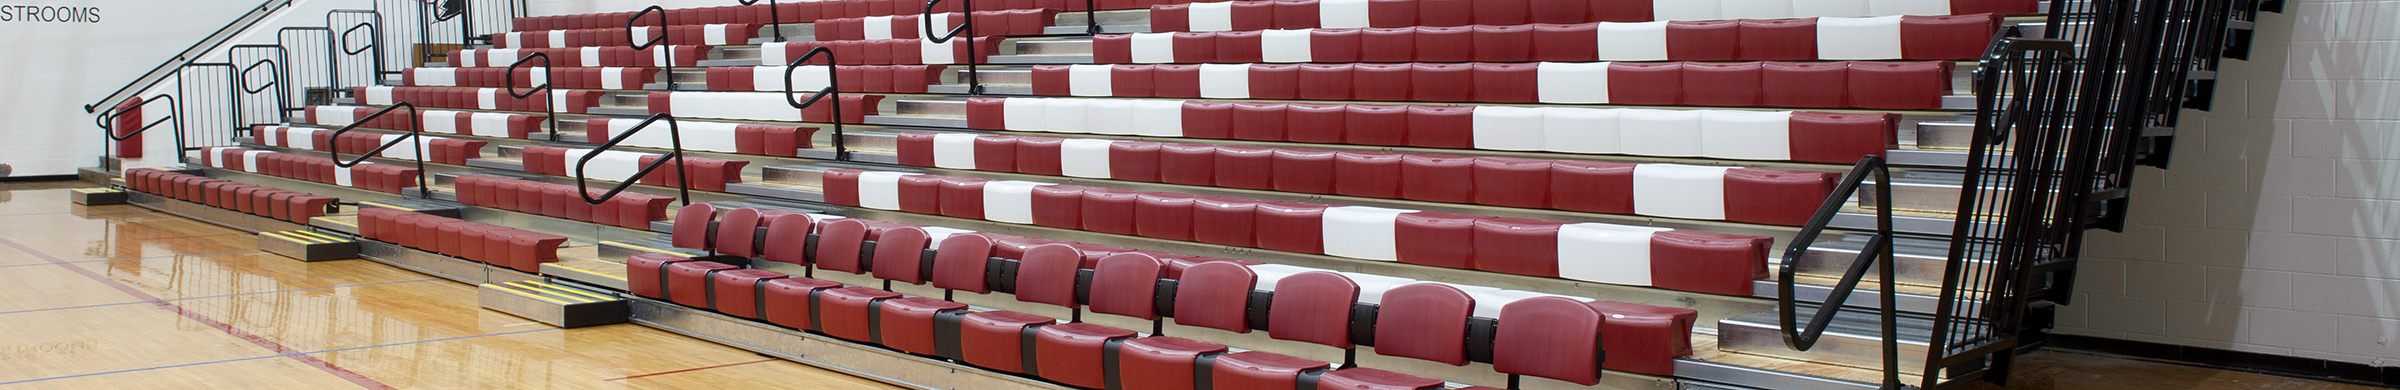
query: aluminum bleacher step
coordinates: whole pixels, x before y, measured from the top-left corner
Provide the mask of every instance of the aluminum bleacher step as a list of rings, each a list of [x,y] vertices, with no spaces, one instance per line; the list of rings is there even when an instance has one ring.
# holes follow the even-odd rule
[[[624,323],[629,319],[629,307],[625,299],[563,284],[532,280],[522,280],[509,282],[480,284],[478,300],[481,307],[510,314],[563,328],[575,328]]]
[[[359,257],[360,251],[359,244],[352,239],[308,230],[265,231],[258,234],[258,246],[264,251],[307,262],[355,259]]]
[[[1874,369],[1881,369],[1883,337],[1877,312],[1858,310],[1846,310],[1836,315],[1824,334],[1809,351],[1798,351],[1786,346],[1776,312],[1760,312],[1717,321],[1718,349],[1727,352]],[[1914,375],[1923,371],[1922,360],[1907,357],[1926,356],[1933,325],[1930,319],[1900,316],[1898,327],[1899,354],[1902,374]],[[1799,319],[1804,322],[1817,311],[1812,306],[1795,309]]]
[[[455,202],[414,198],[401,198],[403,199],[362,201],[358,202],[361,207],[374,207],[429,214],[450,218],[462,218],[461,210],[465,207]]]
[[[126,191],[113,188],[82,188],[72,190],[69,195],[71,200],[74,204],[90,206],[103,205],[120,205],[128,202],[128,196]]]

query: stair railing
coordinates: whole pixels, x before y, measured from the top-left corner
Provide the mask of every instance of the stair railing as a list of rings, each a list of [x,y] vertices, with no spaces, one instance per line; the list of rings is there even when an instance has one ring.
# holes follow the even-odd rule
[[[652,5],[628,18],[626,31],[628,38],[628,42],[635,42],[629,45],[637,53],[655,47],[662,47],[664,61],[661,65],[665,76],[666,90],[675,91],[678,84],[675,80],[675,53],[668,29],[669,24],[668,11],[659,5]],[[658,36],[645,40],[635,36],[636,25],[643,17],[654,13],[658,13],[658,23],[655,31]]]
[[[235,123],[240,126],[239,130],[258,125],[270,125],[281,122],[285,113],[290,111],[288,83],[285,79],[284,66],[290,63],[283,47],[275,45],[236,45],[233,50],[252,49],[272,50],[273,57],[261,58],[236,72],[236,84],[241,93],[235,95],[236,101],[234,107]],[[257,96],[270,90],[274,91],[272,116],[263,121],[245,120],[250,110],[243,104],[247,97]],[[262,66],[266,69],[265,76],[270,81],[253,88],[250,82]]]
[[[411,102],[398,102],[364,117],[355,119],[353,123],[336,130],[329,135],[329,139],[339,139],[342,135],[354,130],[367,123],[398,110],[406,110],[410,127],[407,134],[382,143],[372,149],[361,154],[355,159],[345,161],[339,157],[341,152],[339,146],[329,148],[329,156],[338,168],[347,169],[357,166],[395,146],[404,142],[413,144],[414,159],[417,170],[418,191],[423,198],[432,200],[432,193],[428,184],[425,157],[426,144],[421,141],[423,117]]]
[[[364,74],[370,79],[358,84],[362,86],[381,85],[385,74],[381,27],[376,24],[381,18],[377,11],[367,10],[331,10],[326,15],[326,25],[329,29],[335,26],[334,17],[340,14],[363,14],[368,15],[365,19],[344,29],[333,37],[340,54],[332,55],[328,65],[332,70],[332,89],[340,90],[347,86],[341,82],[343,72],[339,69],[345,58],[365,53],[369,54],[371,64]],[[351,43],[354,36],[362,29],[366,32],[365,45],[353,47]]]
[[[171,123],[177,146],[178,161],[182,159],[184,127],[180,110],[181,106],[173,95],[163,93],[137,101],[132,107],[123,109],[111,108],[99,111],[95,118],[96,125],[103,130],[104,140],[101,167],[109,167],[108,162],[116,157],[116,149],[112,143],[128,140],[140,135],[159,125]],[[125,111],[140,110],[158,101],[165,101],[169,114],[155,121],[149,121],[133,130],[121,135],[117,134],[115,123],[118,115]]]
[[[98,113],[107,102],[135,96],[166,80],[168,76],[181,71],[185,64],[197,61],[207,53],[238,36],[242,32],[267,19],[274,13],[292,5],[292,0],[268,0],[186,48],[174,57],[153,68],[126,85],[93,103],[83,107],[87,113]]]
[[[675,164],[679,200],[682,206],[690,205],[690,179],[688,164],[684,163],[685,152],[680,141],[680,131],[676,119],[670,114],[660,113],[651,115],[635,126],[613,137],[607,142],[587,152],[574,165],[574,175],[579,195],[586,203],[594,205],[602,204],[614,198],[649,175],[662,166],[671,162]],[[586,168],[590,161],[613,149],[630,137],[661,121],[665,123],[669,131],[672,148],[671,153],[639,169],[633,176],[626,178],[596,198],[591,195],[586,174]]]
[[[542,95],[547,119],[549,140],[554,142],[559,141],[556,103],[560,97],[550,95],[555,94],[553,87],[554,81],[550,57],[546,53],[535,52],[517,60],[509,66],[507,73],[507,90],[513,98],[520,100],[537,95]],[[535,59],[541,60],[540,70],[544,80],[538,85],[532,86],[520,94],[517,82],[517,70]],[[527,77],[530,78],[531,73],[527,72]]]
[[[770,21],[769,25],[774,33],[774,42],[783,42],[787,41],[782,28],[783,21],[780,17],[780,8],[775,0],[766,0],[769,5]],[[747,6],[754,5],[761,0],[736,0],[741,4]]]
[[[788,63],[785,70],[783,92],[789,106],[795,109],[805,109],[821,102],[830,96],[832,100],[831,105],[831,121],[834,128],[833,142],[836,160],[845,161],[851,160],[851,155],[846,146],[844,123],[838,73],[839,66],[832,49],[820,46],[811,49],[795,60]],[[814,92],[805,100],[798,99],[793,76],[805,64],[819,55],[825,56],[827,86]]]
[[[1797,320],[1796,276],[1800,267],[1798,263],[1833,219],[1840,214],[1847,201],[1871,174],[1875,179],[1873,186],[1875,200],[1892,200],[1890,168],[1883,157],[1870,155],[1860,159],[1842,180],[1789,245],[1781,260],[1777,289],[1777,305],[1781,332],[1787,346],[1797,351],[1807,351],[1815,345],[1870,270],[1875,270],[1881,285],[1879,312],[1882,336],[1883,389],[1902,389],[1905,385],[1899,380],[1897,281],[1894,268],[1894,237],[1892,208],[1887,204],[1876,208],[1876,229],[1838,283],[1832,288],[1803,328]]]
[[[933,24],[934,8],[944,0],[928,0],[918,23],[923,26],[923,35],[929,44],[945,44],[962,34],[968,37],[965,43],[968,58],[963,59],[966,66],[965,75],[967,82],[969,95],[982,95],[985,89],[980,80],[978,53],[974,31],[975,23],[973,0],[959,0],[966,11],[961,13],[963,19],[958,27],[952,28],[945,33],[937,33]]]

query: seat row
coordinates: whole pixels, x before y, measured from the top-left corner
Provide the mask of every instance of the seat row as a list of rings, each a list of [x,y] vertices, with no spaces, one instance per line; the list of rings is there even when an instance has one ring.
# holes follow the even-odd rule
[[[1007,292],[1023,303],[1052,305],[1139,320],[1173,319],[1179,332],[1203,327],[1242,334],[1264,329],[1267,337],[1343,349],[1372,344],[1379,354],[1457,365],[1489,361],[1497,371],[1592,384],[1602,367],[1600,335],[1609,332],[1607,368],[1671,376],[1671,359],[1687,355],[1692,311],[1616,303],[1591,303],[1540,294],[1279,266],[1207,261],[1178,265],[1147,252],[1119,252],[1095,256],[1063,242],[1017,247],[1008,236],[973,233],[935,235],[918,227],[849,219],[814,225],[803,215],[778,216],[762,238],[752,228],[760,214],[737,208],[717,224],[717,241],[738,247],[760,238],[774,246],[796,247],[802,235],[814,241],[815,269],[872,276],[879,280],[974,293]],[[635,294],[785,326],[1089,388],[1191,389],[1196,378],[1226,388],[1439,388],[1443,381],[1377,371],[1307,372],[1333,368],[1327,363],[1263,352],[1235,353],[1224,345],[1169,337],[1135,338],[1136,332],[1086,323],[1059,324],[1047,317],[1003,311],[969,312],[962,304],[865,288],[844,288],[838,283],[667,255],[638,255],[627,263]],[[1548,334],[1577,342],[1545,345],[1508,343],[1499,333],[1536,329],[1512,321],[1544,302],[1587,309]],[[1537,369],[1518,358],[1534,358],[1556,364]],[[1341,386],[1294,386],[1331,381]]]
[[[535,92],[521,83],[519,91],[531,92],[527,97],[520,99],[511,94],[507,88],[409,87],[352,87],[358,103],[373,106],[392,105],[401,102],[407,102],[421,109],[434,108],[527,111],[542,111],[554,109],[558,113],[581,114],[598,105],[601,98],[609,94],[605,90],[556,90]]]
[[[578,48],[583,47],[629,47],[635,43],[646,42],[663,36],[669,44],[718,46],[731,45],[749,45],[759,29],[759,25],[747,24],[705,24],[701,25],[669,25],[662,35],[654,26],[617,27],[512,32],[495,35],[491,47],[502,49]]]
[[[340,167],[330,157],[228,147],[206,147],[198,151],[203,165],[214,168],[225,169],[389,193],[401,193],[404,189],[417,186],[418,169],[391,164],[363,163],[348,168]]]
[[[321,126],[340,127],[358,123],[361,128],[408,131],[420,124],[423,132],[501,138],[532,139],[534,133],[546,131],[544,124],[548,118],[543,115],[432,110],[418,111],[422,119],[412,124],[403,109],[361,124],[357,119],[374,113],[379,108],[347,106],[311,106],[303,110],[302,122]],[[429,95],[437,99],[428,101],[427,105],[460,105],[463,98],[457,93],[435,93]],[[528,99],[505,107],[494,105],[484,109],[512,109],[526,111],[537,111],[541,109],[538,101]],[[452,91],[490,96],[494,89]]]
[[[469,175],[456,178],[453,185],[458,202],[472,206],[486,207],[633,229],[648,230],[652,221],[665,220],[667,208],[675,198],[624,191],[601,205],[587,203],[584,197],[576,196],[576,186],[481,175]],[[601,196],[603,191],[593,189],[588,195]]]
[[[682,121],[677,124],[681,133],[682,147],[686,150],[783,157],[795,157],[798,150],[813,148],[813,138],[818,129],[814,127],[713,122]],[[640,125],[643,119],[595,117],[586,120],[586,133],[592,144],[601,144]],[[635,133],[619,145],[667,149],[675,146],[675,140],[668,131],[654,129]]]
[[[1836,108],[1907,110],[1940,109],[1955,90],[1951,62],[1688,62],[1303,64],[1105,65],[1042,65],[1032,68],[1033,95],[1042,96],[1203,98],[1225,99],[1590,104],[1666,106]]]
[[[1272,0],[1219,2],[1163,1],[1150,7],[1150,32],[1166,32],[1325,28],[1499,26],[1611,22],[1693,21],[1830,17],[1917,16],[1968,15],[1986,13],[2007,15],[2037,12],[2037,0]]]
[[[1531,107],[1280,103],[1110,99],[972,98],[967,103],[967,126],[972,129],[1077,134],[1085,133],[1135,136],[1414,147],[1709,158],[1849,164],[1869,155],[1879,156],[1896,145],[1897,116],[1890,114],[1846,114],[1781,111],[1740,111]]]
[[[834,118],[834,100],[825,100],[804,109],[794,109],[789,105],[792,99],[805,100],[814,94],[801,94],[790,99],[778,93],[732,92],[650,92],[647,101],[651,114],[670,114],[680,118],[704,118],[742,120],[832,123]],[[866,116],[879,115],[878,110],[884,95],[845,94],[839,97],[842,123],[863,123]]]
[[[707,91],[747,91],[770,92],[783,91],[788,87],[795,91],[813,92],[821,90],[837,79],[843,92],[894,93],[926,93],[931,85],[939,82],[946,66],[936,65],[861,65],[839,67],[840,72],[829,79],[826,65],[805,65],[795,71],[783,66],[740,67],[712,67],[708,69]]]
[[[418,148],[424,148],[426,161],[446,164],[465,165],[467,160],[481,158],[481,150],[489,143],[484,141],[422,136],[412,143],[395,143],[403,135],[357,132],[344,134],[338,139],[334,138],[330,129],[259,125],[252,128],[255,141],[262,145],[295,148],[322,151],[337,151],[354,156],[365,153],[385,144],[393,144],[377,156],[398,159],[414,159],[419,157],[416,153]],[[239,158],[239,155],[228,154],[215,158]]]
[[[390,209],[369,207],[358,210],[359,235],[368,239],[388,242],[425,251],[530,273],[539,273],[540,264],[558,262],[558,248],[568,240],[563,237],[420,213]]]
[[[1999,23],[1996,15],[1980,14],[1953,16],[1910,16],[1685,22],[1598,23],[1491,26],[1422,27],[1117,34],[1094,37],[1095,62],[1107,64],[1222,63],[1487,62],[1525,62],[1807,60],[1962,60],[1980,57]]]
[[[513,85],[525,92],[548,81],[556,89],[642,90],[645,84],[657,82],[660,68],[637,68],[615,67],[591,68],[553,67],[549,68],[520,68],[513,72],[506,68],[412,68],[403,72],[402,86],[439,87],[477,87],[506,88]]]
[[[760,66],[785,66],[818,47],[827,47],[833,54],[831,63],[843,65],[945,65],[961,63],[960,59],[972,58],[978,63],[987,63],[991,55],[998,55],[1002,39],[991,37],[980,37],[972,39],[976,46],[973,58],[969,56],[968,38],[963,37],[943,43],[936,43],[922,39],[849,40],[827,41],[773,42],[761,44]],[[822,65],[829,62],[811,62]]]
[[[904,173],[836,169],[823,172],[822,186],[826,202],[839,205],[1221,245],[1485,271],[1738,296],[1751,296],[1751,282],[1766,277],[1765,258],[1772,238],[1637,226],[1476,216],[1382,208],[1265,201],[1161,192],[1132,191],[1023,181],[999,181]]]
[[[1214,145],[942,133],[906,133],[899,136],[898,158],[903,165],[1319,194],[1665,217],[1717,220],[1792,226],[1803,225],[1832,190],[1835,174],[1831,172],[1493,157],[1479,157]]]
[[[858,18],[821,19],[814,23],[814,41],[920,39],[929,28],[936,34],[944,35],[968,21],[961,13],[933,13],[929,24],[923,16],[915,14],[895,16],[874,16]],[[1020,9],[1003,11],[979,11],[971,14],[976,26],[975,36],[985,37],[1046,34],[1046,28],[1055,22],[1057,11],[1044,9]]]
[[[679,67],[697,66],[698,62],[708,59],[712,45],[662,45],[642,50],[621,46],[536,49],[466,49],[449,52],[450,63],[453,67],[466,68],[486,67],[495,68],[505,68],[524,58],[530,58],[538,52],[549,59],[551,67],[660,67],[669,64]],[[530,66],[543,66],[540,61],[526,63]]]
[[[552,146],[527,146],[522,149],[523,172],[613,182],[624,182],[638,174],[642,168],[658,161],[665,156],[660,154],[610,150],[594,154],[594,149],[571,148]],[[742,172],[748,161],[687,157],[666,164],[640,179],[640,184],[670,187],[680,186],[683,176],[679,172],[689,171],[690,189],[708,191],[725,191],[727,183],[742,183]],[[578,170],[578,163],[587,155],[593,156],[589,164]],[[687,163],[687,168],[678,167]]]
[[[912,0],[822,0],[779,4],[780,9],[770,11],[766,5],[709,7],[668,10],[665,17],[670,25],[743,24],[764,25],[776,22],[776,16],[783,23],[810,23],[830,19],[921,15],[926,9],[924,2]],[[512,22],[512,31],[531,31],[625,27],[635,12],[620,12],[515,18]],[[987,0],[978,2],[976,11],[982,12],[1036,9],[1051,11],[1083,10],[1084,0]],[[962,1],[951,0],[936,5],[933,12],[948,13],[964,12]],[[1101,5],[1101,9],[1135,9],[1149,6],[1129,4]],[[658,16],[646,16],[638,24],[655,26]],[[1100,3],[1120,3],[1124,0],[1101,0]]]
[[[126,186],[132,190],[278,220],[305,225],[309,219],[326,214],[328,207],[337,202],[336,198],[315,195],[148,168],[138,168],[125,171]]]

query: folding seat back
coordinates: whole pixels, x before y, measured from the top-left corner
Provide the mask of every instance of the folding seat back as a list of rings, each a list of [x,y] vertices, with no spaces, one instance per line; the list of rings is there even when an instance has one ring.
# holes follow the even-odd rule
[[[716,228],[714,249],[723,254],[744,257],[756,257],[758,252],[757,237],[757,228],[761,220],[758,210],[747,208],[738,208],[724,214]]]
[[[864,242],[868,240],[869,227],[865,222],[855,219],[841,219],[825,224],[819,233],[813,261],[817,268],[856,274],[865,274],[867,264],[863,257],[866,254],[863,249]]]
[[[671,239],[673,246],[680,248],[703,250],[711,250],[711,225],[716,216],[715,208],[707,204],[696,204],[686,206],[677,212],[675,220],[675,226],[671,233]]]
[[[923,284],[928,273],[925,267],[929,265],[923,261],[930,243],[928,234],[925,229],[913,227],[886,230],[877,237],[872,269],[874,277],[888,281],[912,284]]]
[[[1292,275],[1277,281],[1269,312],[1268,329],[1271,337],[1276,339],[1307,342],[1339,348],[1351,348],[1351,305],[1356,302],[1359,292],[1358,285],[1340,274],[1318,271]]]
[[[1241,333],[1250,333],[1249,300],[1258,275],[1249,268],[1232,262],[1209,262],[1192,266],[1179,275],[1174,298],[1173,315],[1175,322],[1180,325],[1209,328]]]
[[[1468,358],[1465,347],[1468,321],[1476,303],[1470,295],[1454,287],[1432,283],[1417,283],[1399,287],[1384,293],[1375,321],[1374,344],[1376,352],[1381,355],[1414,358],[1458,366],[1468,364]]]
[[[1101,259],[1094,269],[1089,292],[1089,308],[1091,312],[1119,315],[1143,319],[1157,319],[1159,314],[1155,307],[1157,282],[1163,272],[1163,263],[1152,255],[1136,252],[1127,252],[1110,255]]]
[[[932,280],[933,286],[947,290],[957,290],[980,294],[992,291],[987,282],[989,264],[994,252],[994,243],[991,238],[980,234],[958,234],[946,238],[939,244],[934,261]]]
[[[1078,308],[1078,302],[1076,298],[1078,271],[1083,256],[1082,251],[1066,244],[1045,244],[1027,250],[1019,264],[1014,294],[1018,301],[1049,304],[1069,308]]]
[[[1544,296],[1525,299],[1508,304],[1501,312],[1493,346],[1493,369],[1504,374],[1535,376],[1588,385],[1597,384],[1603,359],[1601,331],[1605,320],[1601,313],[1583,302],[1565,298]]]

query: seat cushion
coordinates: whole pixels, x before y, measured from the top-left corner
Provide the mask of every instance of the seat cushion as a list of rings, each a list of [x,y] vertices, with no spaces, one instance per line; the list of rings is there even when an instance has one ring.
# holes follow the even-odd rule
[[[1401,390],[1440,389],[1444,384],[1443,380],[1412,375],[1395,372],[1362,367],[1344,369],[1325,374],[1319,379],[1316,389],[1321,390]]]
[[[1302,375],[1314,375],[1330,367],[1330,363],[1261,351],[1252,351],[1220,356],[1214,362],[1211,374],[1214,386],[1225,389],[1283,389],[1296,388]]]
[[[1133,331],[1085,323],[1071,323],[1043,327],[1036,332],[1034,343],[1037,371],[1041,377],[1065,384],[1088,388],[1106,388],[1104,360],[1109,344],[1114,344],[1135,336]]]
[[[1121,388],[1175,390],[1192,389],[1195,385],[1195,361],[1203,355],[1224,353],[1229,349],[1223,345],[1173,337],[1158,336],[1126,341],[1118,351],[1118,373]]]
[[[1055,319],[1034,315],[1004,311],[989,311],[970,314],[963,319],[960,334],[963,360],[977,366],[1011,372],[1023,372],[1025,339],[1022,334],[1027,327],[1055,323]]]

